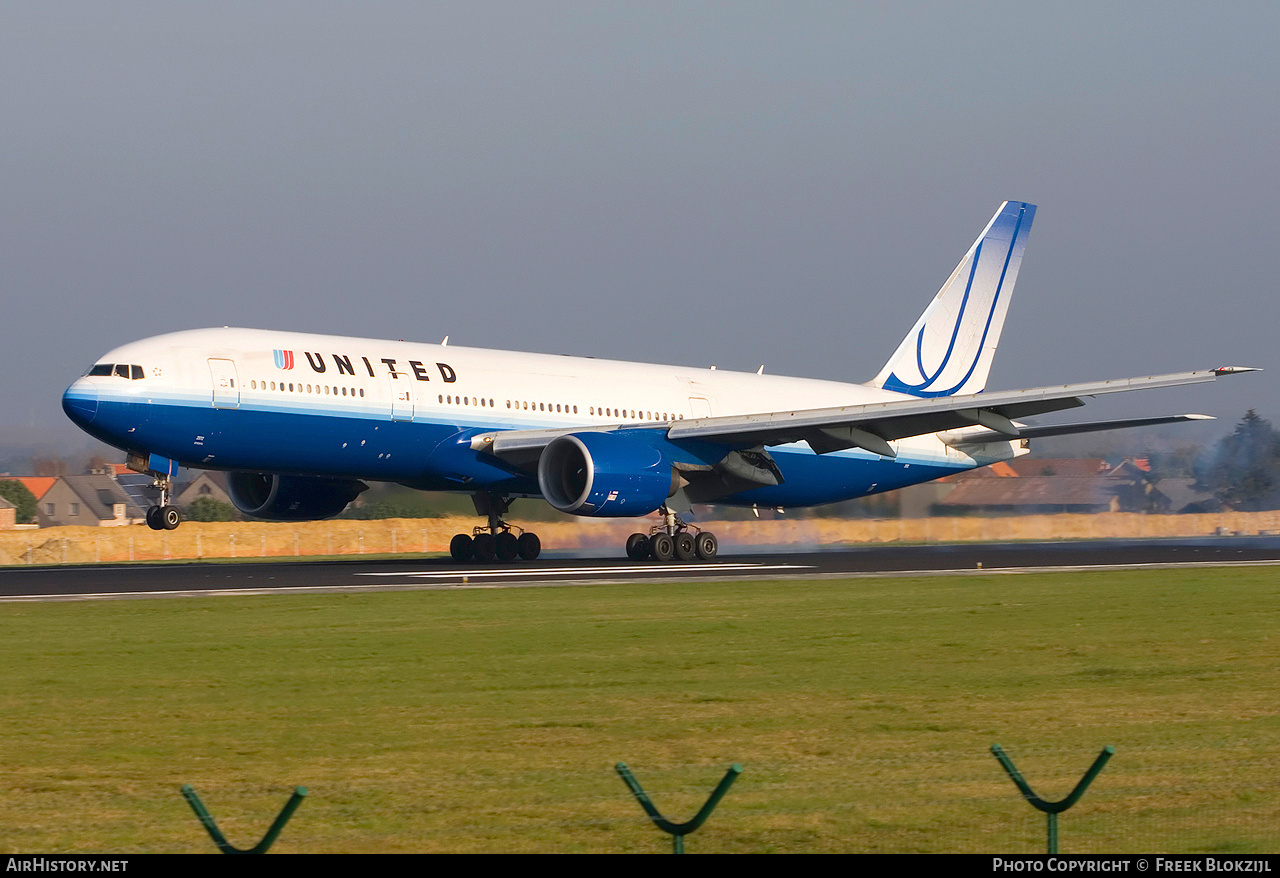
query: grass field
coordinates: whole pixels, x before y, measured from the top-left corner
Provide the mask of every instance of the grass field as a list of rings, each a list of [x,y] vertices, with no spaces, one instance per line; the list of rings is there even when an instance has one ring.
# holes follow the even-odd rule
[[[612,768],[624,759],[662,811],[676,821],[690,818],[732,762],[745,770],[706,825],[686,841],[689,852],[909,851],[1043,852],[1044,819],[1021,799],[988,750],[999,741],[1042,798],[1061,799],[1107,743],[1117,753],[1079,805],[1061,817],[1062,852],[1276,852],[1280,845],[1280,568],[1233,569],[486,590],[0,605],[0,850],[7,852],[213,852],[213,847],[178,791],[192,783],[234,845],[255,844],[296,784],[311,792],[273,849],[282,852],[548,851],[664,852],[670,842],[648,822]]]

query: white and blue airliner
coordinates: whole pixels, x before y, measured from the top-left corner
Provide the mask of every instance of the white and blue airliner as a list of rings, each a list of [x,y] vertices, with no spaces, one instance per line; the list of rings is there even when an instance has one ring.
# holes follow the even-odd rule
[[[107,353],[64,392],[63,409],[87,433],[126,452],[130,467],[153,476],[160,500],[147,514],[152,528],[176,528],[183,516],[169,501],[171,481],[179,466],[228,471],[231,498],[243,513],[288,522],[338,515],[372,480],[471,495],[486,525],[455,537],[450,550],[459,562],[537,558],[540,541],[502,518],[514,498],[541,498],[566,514],[633,518],[660,512],[659,522],[630,537],[625,550],[632,559],[710,559],[718,553],[715,535],[681,518],[695,502],[772,508],[819,505],[884,492],[1026,454],[1036,437],[1207,418],[1195,415],[1029,427],[1019,419],[1083,405],[1084,396],[1197,383],[1250,369],[1240,367],[991,393],[985,387],[1036,209],[1028,203],[1007,202],[1001,206],[877,376],[864,384],[451,346],[226,327],[177,332],[126,344]]]

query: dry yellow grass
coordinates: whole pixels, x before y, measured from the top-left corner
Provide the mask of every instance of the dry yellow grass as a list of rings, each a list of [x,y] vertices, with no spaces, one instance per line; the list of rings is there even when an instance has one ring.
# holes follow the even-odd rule
[[[447,552],[453,534],[470,531],[479,521],[472,516],[435,519],[339,520],[303,523],[238,522],[216,523],[186,522],[178,531],[156,532],[144,527],[91,528],[70,527],[0,532],[0,565],[80,563],[162,560]],[[1125,513],[1090,515],[1047,515],[1018,517],[849,520],[817,518],[701,523],[718,535],[723,548],[765,545],[815,545],[899,542],[903,543],[1206,536],[1221,529],[1249,534],[1280,531],[1280,511],[1189,515],[1145,515]],[[608,548],[620,550],[629,532],[648,528],[654,519],[547,522],[529,526],[541,537],[544,547],[562,549]]]

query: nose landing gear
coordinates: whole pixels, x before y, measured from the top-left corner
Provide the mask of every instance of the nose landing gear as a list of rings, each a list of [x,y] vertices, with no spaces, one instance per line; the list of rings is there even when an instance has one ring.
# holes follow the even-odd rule
[[[156,477],[153,481],[152,487],[159,490],[159,504],[149,507],[146,514],[147,525],[154,530],[174,530],[183,522],[183,514],[178,507],[170,504],[171,480],[168,475]]]

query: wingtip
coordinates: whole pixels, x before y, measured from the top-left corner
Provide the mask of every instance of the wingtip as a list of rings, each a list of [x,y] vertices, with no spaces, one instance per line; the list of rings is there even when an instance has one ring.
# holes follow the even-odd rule
[[[1229,366],[1221,366],[1210,370],[1217,376],[1236,374],[1257,371],[1262,371],[1262,369],[1257,367]]]

